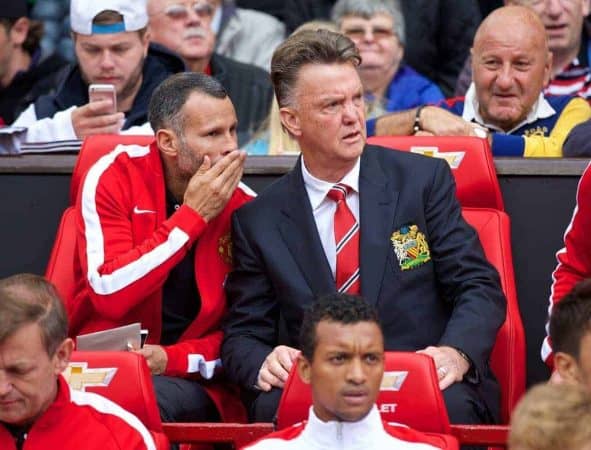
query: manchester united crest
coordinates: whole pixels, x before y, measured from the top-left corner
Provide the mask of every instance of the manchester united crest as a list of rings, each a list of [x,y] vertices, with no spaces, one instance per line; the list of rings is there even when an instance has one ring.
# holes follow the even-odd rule
[[[415,268],[431,260],[430,251],[424,234],[420,232],[418,226],[413,224],[404,226],[398,230],[393,232],[390,239],[392,243],[394,251],[399,263],[401,270],[407,270]]]
[[[223,261],[230,266],[232,263],[232,246],[230,234],[226,233],[219,238],[218,243],[218,252]]]

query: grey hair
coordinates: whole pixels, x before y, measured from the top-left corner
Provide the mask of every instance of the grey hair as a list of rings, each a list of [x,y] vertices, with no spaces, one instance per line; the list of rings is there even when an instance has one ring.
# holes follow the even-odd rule
[[[368,19],[377,14],[383,13],[392,17],[393,21],[393,31],[403,47],[405,44],[405,23],[401,7],[399,0],[338,0],[333,7],[331,16],[332,20],[336,23],[339,28],[341,27],[342,19],[347,16],[359,16]]]

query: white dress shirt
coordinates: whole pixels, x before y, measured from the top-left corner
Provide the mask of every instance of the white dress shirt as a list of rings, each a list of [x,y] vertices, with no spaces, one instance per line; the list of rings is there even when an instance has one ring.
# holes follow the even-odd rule
[[[334,278],[336,271],[336,246],[334,234],[334,216],[336,209],[336,202],[326,196],[335,183],[329,182],[321,180],[313,176],[307,169],[305,165],[305,161],[302,156],[302,174],[305,186],[311,205],[318,232],[322,245]],[[339,182],[345,184],[351,188],[346,198],[346,203],[359,224],[359,182],[360,158],[358,158],[354,166]]]

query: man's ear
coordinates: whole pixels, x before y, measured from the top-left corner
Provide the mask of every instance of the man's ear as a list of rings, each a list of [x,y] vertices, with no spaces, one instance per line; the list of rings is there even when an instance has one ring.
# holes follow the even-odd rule
[[[290,134],[296,138],[301,135],[300,120],[297,112],[294,108],[290,107],[280,107],[279,111],[281,122]]]
[[[161,154],[171,157],[176,157],[178,153],[177,136],[169,129],[161,129],[157,131],[155,136],[157,145],[160,150]]]
[[[74,343],[71,338],[67,338],[59,345],[55,352],[53,357],[55,373],[58,374],[65,370],[70,360],[71,354],[74,348]]]
[[[554,356],[554,366],[562,379],[569,383],[578,384],[582,382],[580,370],[578,364],[576,360],[573,356],[566,353],[560,352],[556,352]]]
[[[298,373],[303,382],[307,384],[311,384],[311,365],[309,361],[300,353],[297,360],[297,367]]]
[[[147,57],[151,37],[151,33],[149,25],[142,37],[142,41],[144,57]]]
[[[549,83],[551,79],[552,75],[552,71],[553,55],[551,51],[548,51],[547,53],[545,65],[544,70],[544,82],[543,86],[546,87]]]
[[[22,45],[26,39],[29,30],[30,24],[30,20],[26,17],[21,17],[13,24],[10,30],[10,38],[13,43],[17,45],[22,46]]]

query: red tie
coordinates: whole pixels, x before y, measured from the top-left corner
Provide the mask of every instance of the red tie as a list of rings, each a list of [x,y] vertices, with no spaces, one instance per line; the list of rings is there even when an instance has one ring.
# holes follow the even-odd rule
[[[336,248],[336,287],[339,292],[358,295],[360,292],[359,249],[359,226],[353,214],[347,205],[346,200],[347,193],[352,189],[348,186],[340,183],[333,186],[327,195],[331,199],[337,203],[334,218],[334,229]]]

